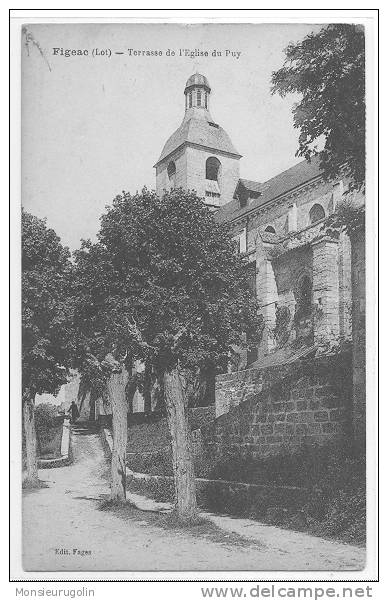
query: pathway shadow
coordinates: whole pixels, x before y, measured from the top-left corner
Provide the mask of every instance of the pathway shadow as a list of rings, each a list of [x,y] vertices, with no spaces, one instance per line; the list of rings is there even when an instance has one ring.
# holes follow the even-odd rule
[[[26,481],[25,480],[22,484],[22,489],[23,495],[29,495],[29,494],[38,492],[42,489],[46,489],[51,487],[50,486],[47,482],[48,481],[39,480],[37,484],[31,484],[30,482]]]
[[[136,525],[145,527],[150,526],[182,536],[208,540],[230,548],[237,546],[254,549],[265,549],[266,545],[251,539],[235,533],[225,531],[206,518],[199,518],[194,524],[184,525],[179,523],[175,511],[168,513],[162,513],[157,511],[145,510],[141,510],[129,501],[121,502],[108,501],[101,503],[98,509],[101,511],[107,511],[127,522],[132,522]]]
[[[74,496],[73,499],[80,500],[85,500],[96,501],[100,502],[104,500],[103,497],[103,496],[98,497],[86,496]]]

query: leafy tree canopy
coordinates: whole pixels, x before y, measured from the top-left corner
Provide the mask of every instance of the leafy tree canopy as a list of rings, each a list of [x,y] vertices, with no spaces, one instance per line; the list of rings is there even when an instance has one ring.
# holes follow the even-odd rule
[[[357,234],[361,231],[365,231],[365,205],[355,206],[349,201],[340,204],[337,211],[328,216],[321,228],[324,233],[333,237],[338,238],[341,231],[344,231],[351,237]]]
[[[162,198],[144,188],[141,194],[131,195],[125,192],[115,198],[112,205],[102,218],[97,244],[85,240],[75,256],[76,326],[80,334],[81,345],[88,353],[101,358],[107,353],[114,353],[122,359],[129,353],[131,361],[138,359],[148,362],[163,371],[178,365],[190,369],[211,365],[224,370],[234,345],[241,343],[241,333],[257,326],[257,306],[248,286],[244,261],[237,253],[226,226],[217,224],[209,210],[195,194],[178,189],[165,194]]]
[[[70,350],[72,311],[70,297],[72,268],[69,250],[61,245],[60,239],[53,230],[47,227],[45,221],[34,216],[23,210],[22,215],[22,362],[23,395],[27,390],[33,395],[37,393],[49,393],[56,394],[61,385],[66,383],[70,361]]]
[[[298,93],[303,97],[293,107],[294,126],[300,130],[299,145],[296,155],[310,159],[312,155],[317,153],[318,140],[325,139],[325,144],[320,156],[321,167],[329,180],[340,174],[340,168],[345,169],[351,180],[351,188],[363,189],[365,180],[365,54],[364,31],[361,26],[349,24],[329,24],[317,33],[311,34],[296,44],[292,43],[285,49],[286,59],[284,66],[272,74],[272,93],[278,93],[283,97],[290,93]]]

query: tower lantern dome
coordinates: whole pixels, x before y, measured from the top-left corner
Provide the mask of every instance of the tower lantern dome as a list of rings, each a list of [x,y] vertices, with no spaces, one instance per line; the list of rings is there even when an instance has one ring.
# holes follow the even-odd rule
[[[198,73],[195,73],[189,77],[186,83],[185,89],[185,93],[186,95],[187,91],[193,87],[204,87],[210,93],[211,89],[208,81],[206,77]]]
[[[193,108],[200,108],[208,110],[209,108],[209,100],[211,89],[208,81],[206,77],[198,73],[195,73],[189,77],[186,83],[184,92],[185,96],[185,109],[187,110]]]

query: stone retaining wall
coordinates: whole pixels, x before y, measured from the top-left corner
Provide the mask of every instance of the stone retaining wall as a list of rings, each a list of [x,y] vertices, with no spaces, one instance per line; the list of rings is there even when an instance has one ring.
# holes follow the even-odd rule
[[[168,454],[170,451],[170,434],[166,414],[158,413],[153,413],[149,414],[130,414],[128,417],[128,438],[127,453],[148,453],[166,450]],[[215,414],[215,410],[214,405],[207,407],[198,407],[189,409],[189,419],[190,427],[192,431],[198,430],[202,426],[214,420]]]
[[[196,486],[198,502],[210,509],[223,510],[227,511],[233,506],[239,507],[241,511],[245,508],[257,504],[261,506],[263,511],[269,507],[297,507],[303,505],[308,490],[302,487],[252,484],[241,482],[200,478],[196,478]],[[173,501],[173,477],[168,475],[154,475],[135,472],[126,467],[127,482],[149,484],[152,492],[152,485],[157,483],[159,491],[164,489],[165,493],[171,492],[171,501]],[[107,457],[111,457],[113,441],[111,432],[105,428],[101,428],[100,434],[102,443]]]
[[[346,437],[351,437],[351,409],[352,375],[350,356],[344,353],[339,355],[322,357],[311,360],[299,360],[289,364],[263,369],[250,369],[240,372],[218,376],[216,383],[216,420],[201,428],[202,443],[207,452],[217,456],[221,456],[226,449],[237,448],[256,457],[261,457],[299,448],[304,444],[313,443],[323,444]]]

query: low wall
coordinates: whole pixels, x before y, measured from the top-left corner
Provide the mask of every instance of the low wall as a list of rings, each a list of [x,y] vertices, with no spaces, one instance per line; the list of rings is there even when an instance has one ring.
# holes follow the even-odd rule
[[[215,418],[215,405],[210,406],[189,408],[189,418],[192,431],[198,428],[203,424]],[[133,425],[154,424],[163,421],[167,422],[166,413],[164,412],[155,412],[157,411],[149,413],[140,412],[134,413],[129,413],[127,418],[128,420],[128,427],[135,426]],[[112,414],[107,414],[105,415],[99,415],[98,420],[101,427],[111,427],[112,423]]]
[[[166,450],[170,453],[170,435],[166,416],[160,413],[142,414],[137,413],[128,415],[128,436],[127,453],[145,453]],[[204,425],[214,420],[215,414],[214,406],[208,407],[189,408],[189,421],[191,430],[196,431]]]
[[[258,507],[263,515],[269,507],[295,507],[302,506],[309,490],[303,487],[289,486],[265,485],[251,484],[240,482],[202,478],[196,478],[196,491],[199,504],[213,510],[230,512],[234,507],[240,513],[254,505]],[[132,488],[136,488],[136,483],[140,483],[152,493],[155,484],[159,494],[162,490],[170,502],[174,500],[173,476],[165,475],[155,475],[135,472],[127,467],[126,471],[127,481]],[[111,433],[108,429],[102,427],[100,434],[106,457],[111,457],[113,441]]]
[[[67,420],[63,421],[61,438],[60,451],[60,456],[53,458],[49,458],[49,459],[41,457],[38,458],[38,468],[43,469],[53,468],[60,467],[67,465],[73,461],[72,450],[71,429],[69,424]]]
[[[205,450],[213,456],[220,456],[226,448],[237,448],[257,458],[299,448],[304,444],[311,443],[325,444],[329,442],[351,436],[352,371],[350,355],[343,353],[335,356],[325,356],[308,360],[299,360],[289,364],[262,369],[252,369],[218,376],[216,382],[216,418],[214,422],[201,427],[202,444]]]
[[[64,421],[64,416],[57,416],[52,419],[50,426],[47,422],[40,424],[37,419],[36,429],[38,452],[39,457],[46,459],[55,459],[61,457],[61,443],[63,435]]]

